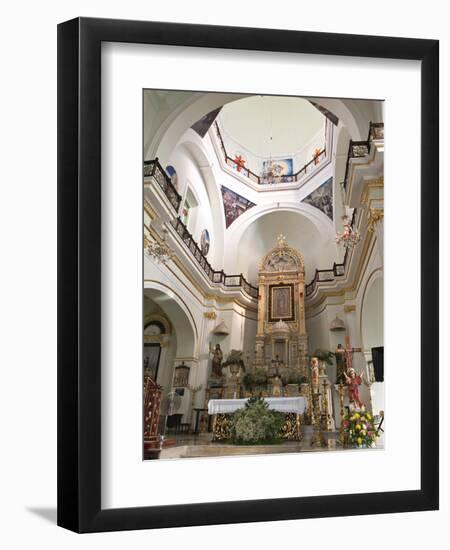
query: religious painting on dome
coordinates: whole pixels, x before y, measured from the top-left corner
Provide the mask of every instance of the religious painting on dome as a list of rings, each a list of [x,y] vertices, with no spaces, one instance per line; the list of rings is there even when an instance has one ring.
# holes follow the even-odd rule
[[[225,216],[226,228],[227,228],[241,215],[249,209],[256,205],[252,202],[231,190],[221,185],[222,196]]]
[[[165,170],[170,179],[171,182],[175,189],[178,190],[178,177],[177,173],[175,169],[172,165],[168,165]]]
[[[203,256],[207,256],[208,253],[210,248],[210,237],[209,233],[207,229],[204,229],[201,234],[200,241],[200,246]]]
[[[293,284],[281,284],[279,285],[270,285],[269,308],[269,322],[275,322],[280,320],[287,321],[293,321],[295,317],[294,307]]]
[[[210,112],[205,115],[190,127],[202,138],[204,138],[209,129],[218,115],[222,108],[222,106]]]
[[[281,182],[283,183],[292,181],[293,171],[293,158],[284,158],[282,159],[275,159],[267,160],[263,161],[262,179],[262,183]]]
[[[333,221],[333,178],[331,177],[324,183],[305,198],[302,201],[315,207],[322,211],[326,215]]]

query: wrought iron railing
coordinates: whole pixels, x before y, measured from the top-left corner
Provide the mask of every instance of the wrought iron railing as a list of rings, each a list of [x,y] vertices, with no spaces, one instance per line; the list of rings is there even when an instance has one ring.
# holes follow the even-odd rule
[[[332,268],[328,269],[320,270],[316,269],[312,281],[305,286],[305,293],[306,297],[310,296],[314,291],[318,283],[323,282],[333,282],[336,278],[344,276],[348,257],[348,248],[346,248],[343,263],[334,263]],[[351,227],[353,227],[355,222],[357,210],[354,208],[351,223]]]
[[[295,174],[289,175],[273,175],[269,177],[264,175],[258,175],[248,168],[244,166],[239,166],[238,172],[246,177],[258,185],[285,183],[296,183],[313,170],[314,167],[321,163],[326,156],[326,148],[324,148],[299,170]],[[234,168],[236,167],[236,161],[228,155],[217,121],[214,124],[220,147],[226,164]]]
[[[238,275],[228,275],[222,270],[218,271],[214,270],[202,252],[199,246],[179,217],[170,221],[176,232],[211,282],[221,284],[226,287],[233,288],[240,288],[248,295],[253,298],[258,298],[258,288],[249,283],[242,274]]]
[[[379,140],[384,139],[384,123],[376,123],[370,122],[369,126],[368,139],[365,141],[356,141],[350,140],[347,158],[346,168],[344,182],[344,190],[347,186],[347,183],[350,165],[350,160],[357,158],[363,158],[369,154],[371,145],[374,140]]]
[[[179,208],[182,198],[178,193],[159,161],[157,157],[156,159],[148,161],[144,161],[144,177],[152,177],[157,183],[162,190],[177,213],[178,213]]]

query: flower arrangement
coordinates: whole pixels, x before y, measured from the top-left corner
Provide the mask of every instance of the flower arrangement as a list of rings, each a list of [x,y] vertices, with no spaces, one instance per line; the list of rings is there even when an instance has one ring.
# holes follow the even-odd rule
[[[343,423],[343,429],[346,442],[350,445],[359,448],[375,447],[376,439],[378,435],[376,427],[374,425],[372,416],[369,412],[363,411],[350,411],[344,416]]]
[[[269,409],[268,403],[263,399],[259,397],[254,397],[247,400],[244,408],[238,410],[233,414],[232,425],[232,438],[234,443],[241,444],[265,444],[278,442],[279,437],[278,435],[284,423],[284,416],[282,413]]]

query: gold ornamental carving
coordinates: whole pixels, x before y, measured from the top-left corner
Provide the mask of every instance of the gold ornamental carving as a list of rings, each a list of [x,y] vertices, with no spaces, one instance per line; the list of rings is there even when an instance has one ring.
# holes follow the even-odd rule
[[[368,231],[373,233],[375,230],[376,226],[379,221],[383,220],[384,216],[384,209],[370,208],[368,212]]]
[[[204,312],[204,314],[203,314],[205,318],[211,320],[215,320],[217,318],[217,314],[214,312]]]

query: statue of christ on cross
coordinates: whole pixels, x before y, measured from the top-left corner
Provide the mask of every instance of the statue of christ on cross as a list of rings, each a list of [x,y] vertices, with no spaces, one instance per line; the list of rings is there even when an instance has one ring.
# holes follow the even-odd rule
[[[337,370],[337,383],[345,383],[346,379],[345,376],[352,367],[353,369],[353,354],[356,352],[361,352],[361,348],[354,348],[350,346],[350,340],[349,336],[345,336],[345,348],[342,347],[342,344],[338,344],[338,345],[335,351]]]

